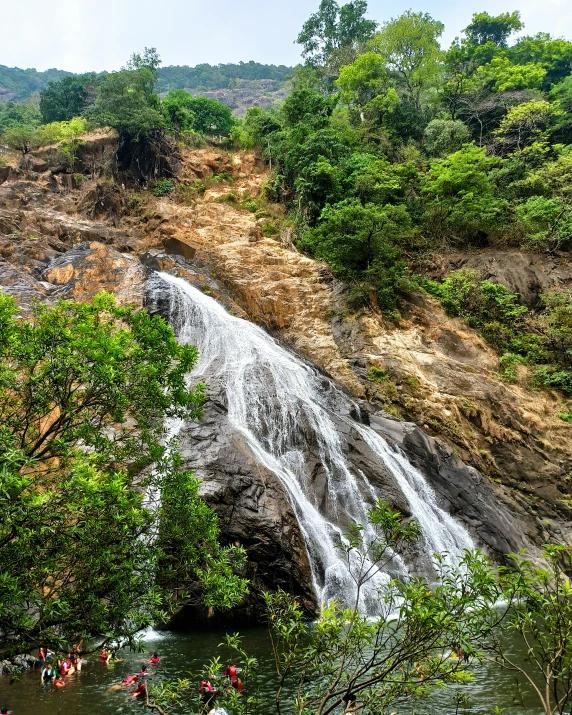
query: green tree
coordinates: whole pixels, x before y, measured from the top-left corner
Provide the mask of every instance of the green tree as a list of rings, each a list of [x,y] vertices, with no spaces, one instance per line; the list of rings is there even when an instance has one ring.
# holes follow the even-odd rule
[[[507,57],[499,56],[493,58],[489,64],[478,67],[477,72],[477,78],[483,81],[487,81],[493,83],[495,90],[502,92],[513,90],[534,89],[540,89],[543,83],[547,70],[541,63],[513,64]]]
[[[67,121],[82,114],[87,107],[92,103],[94,98],[96,77],[92,74],[90,75],[70,76],[49,84],[47,88],[40,94],[40,111],[44,123]]]
[[[516,214],[519,225],[525,237],[525,245],[537,250],[546,251],[556,251],[568,248],[572,240],[572,207],[560,197],[549,198],[542,196],[532,196],[525,202],[516,207]]]
[[[527,653],[524,664],[513,656],[514,645],[509,651],[506,638],[501,632],[490,647],[498,663],[516,674],[520,681],[526,683],[535,696],[544,715],[563,715],[569,712],[572,695],[572,595],[568,567],[572,554],[570,546],[550,544],[544,547],[544,563],[542,567],[520,557],[514,557],[510,567],[501,569],[505,597],[512,605],[505,627],[507,632],[519,640],[519,649]]]
[[[193,98],[189,93],[183,90],[171,90],[162,101],[162,108],[166,114],[169,125],[177,131],[192,131],[197,118],[190,108]]]
[[[14,299],[0,295],[0,623],[2,638],[12,650],[22,651],[45,639],[64,648],[81,638],[133,639],[138,630],[163,618],[202,584],[207,604],[225,608],[243,597],[245,584],[232,570],[242,559],[242,550],[219,548],[217,520],[199,499],[197,481],[180,467],[180,459],[162,443],[165,416],[200,416],[203,386],[187,389],[185,376],[197,360],[196,348],[178,345],[172,330],[162,319],[149,317],[145,311],[117,306],[111,296],[102,294],[87,305],[61,301],[54,306],[34,305],[30,321],[17,320]],[[156,468],[140,471],[154,461]],[[188,543],[180,543],[183,532]]]
[[[508,39],[513,33],[523,29],[524,26],[520,18],[520,12],[515,11],[511,13],[502,13],[496,16],[491,16],[487,12],[475,13],[470,24],[463,31],[467,38],[468,42],[474,45],[484,45],[488,43],[492,43],[500,47],[506,47],[508,43]]]
[[[124,70],[106,75],[99,85],[94,103],[87,111],[87,117],[99,126],[115,129],[122,140],[138,142],[145,139],[154,130],[164,128],[165,120],[161,110],[159,97],[155,91],[156,73],[146,67],[132,70]]]
[[[366,0],[353,0],[341,6],[334,0],[321,0],[319,10],[306,21],[297,39],[297,43],[302,45],[302,55],[308,64],[319,69],[321,75],[335,79],[341,66],[352,63],[357,55],[360,45],[372,37],[377,27],[374,21],[366,19],[367,4]]]
[[[282,115],[284,119],[285,126],[290,128],[302,123],[310,127],[315,130],[327,127],[336,102],[336,98],[329,98],[309,89],[304,89],[300,90],[294,90],[286,99],[282,107]]]
[[[461,237],[470,239],[482,232],[488,234],[502,229],[503,217],[507,204],[505,200],[495,198],[493,185],[489,175],[491,169],[501,163],[497,157],[487,156],[485,149],[471,145],[467,146],[443,159],[433,162],[427,174],[422,180],[422,193],[426,197],[429,223],[435,231],[441,232],[449,230]]]
[[[542,88],[545,92],[552,86],[557,84],[572,73],[572,42],[560,38],[554,39],[547,33],[538,33],[534,36],[521,37],[509,48],[507,53],[510,60],[517,64],[537,63],[545,67],[546,73]]]
[[[202,97],[192,97],[190,94],[188,99],[181,99],[182,95],[174,99],[187,113],[188,120],[193,115],[193,123],[191,128],[195,131],[205,134],[228,134],[231,130],[235,123],[230,107],[214,99]],[[189,94],[185,92],[182,94]]]
[[[400,16],[385,23],[379,32],[368,45],[380,55],[391,72],[395,73],[398,83],[414,106],[419,108],[423,91],[435,86],[441,72],[441,52],[438,40],[444,29],[444,25],[426,13],[415,13],[409,10]]]
[[[473,653],[473,644],[489,627],[492,601],[499,592],[493,571],[482,554],[466,554],[461,569],[451,569],[438,560],[438,587],[432,590],[421,578],[403,582],[391,581],[378,596],[381,614],[373,621],[359,611],[359,599],[377,569],[384,570],[395,555],[417,540],[419,529],[415,522],[403,523],[401,516],[379,500],[370,510],[369,518],[376,535],[369,543],[365,543],[362,525],[352,525],[341,547],[358,591],[355,603],[346,608],[334,603],[322,606],[315,624],[309,624],[295,598],[280,591],[265,597],[269,629],[278,677],[276,703],[278,713],[291,710],[299,715],[325,715],[336,712],[389,712],[398,702],[411,704],[429,694],[433,688],[452,683],[465,683],[472,679],[464,659],[449,657],[452,647],[461,647],[466,654]]]
[[[455,152],[461,149],[463,145],[470,142],[470,133],[467,127],[462,121],[458,120],[434,119],[427,126],[424,133],[425,143],[426,150],[430,156],[438,157],[442,157]]]
[[[326,206],[322,212],[316,227],[305,232],[303,236],[303,244],[316,258],[328,262],[334,274],[347,281],[363,286],[364,295],[371,291],[381,310],[394,311],[400,295],[406,294],[414,285],[407,264],[403,259],[397,245],[411,235],[411,220],[404,206],[379,206],[372,204],[362,205],[358,199],[348,199],[331,206]]]
[[[519,151],[532,142],[542,137],[543,132],[559,113],[558,106],[544,100],[534,100],[513,106],[501,120],[499,127],[494,133],[497,138],[507,150],[515,148]]]
[[[8,147],[21,152],[23,156],[40,145],[40,135],[37,127],[31,125],[19,124],[15,124],[4,131],[2,136],[2,140]]]
[[[32,126],[37,126],[41,120],[41,115],[37,107],[33,102],[0,102],[0,133],[12,127],[21,125]]]
[[[341,68],[339,77],[334,84],[341,89],[341,100],[357,110],[363,120],[363,110],[376,96],[389,92],[388,77],[384,62],[380,56],[372,52],[368,52],[358,56],[352,64]]]
[[[67,121],[59,122],[56,132],[57,139],[60,143],[59,148],[66,158],[69,170],[73,173],[75,171],[76,163],[78,158],[77,153],[80,146],[86,142],[80,138],[86,131],[86,120],[82,117],[75,117]]]

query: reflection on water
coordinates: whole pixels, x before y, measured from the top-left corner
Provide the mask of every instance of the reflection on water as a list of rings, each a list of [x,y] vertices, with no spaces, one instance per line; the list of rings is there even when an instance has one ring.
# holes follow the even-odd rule
[[[8,707],[12,715],[110,715],[148,712],[130,698],[125,690],[108,694],[104,692],[113,684],[121,681],[125,676],[138,671],[143,661],[149,658],[150,652],[157,650],[162,659],[158,666],[150,666],[158,677],[172,678],[185,676],[189,671],[196,672],[213,656],[219,655],[223,663],[230,657],[225,648],[219,648],[223,633],[218,631],[184,634],[150,632],[146,633],[145,644],[149,654],[139,654],[121,650],[122,661],[109,668],[97,661],[97,653],[88,657],[88,663],[82,672],[70,677],[68,687],[59,690],[41,687],[39,671],[24,674],[21,680],[9,686],[9,677],[0,677],[0,707]],[[526,688],[519,695],[514,675],[490,663],[475,667],[476,681],[461,690],[470,696],[470,706],[459,709],[459,715],[491,715],[494,705],[504,709],[504,715],[536,715],[540,710]],[[268,638],[265,629],[240,629],[249,653],[259,659],[259,672],[258,683],[267,704],[259,710],[266,715],[274,711],[274,692],[272,688],[275,674],[272,663]],[[450,688],[438,692],[427,700],[394,708],[398,715],[443,715],[456,712],[453,703],[454,690]],[[187,715],[189,711],[185,709],[182,714],[170,709],[173,715]]]

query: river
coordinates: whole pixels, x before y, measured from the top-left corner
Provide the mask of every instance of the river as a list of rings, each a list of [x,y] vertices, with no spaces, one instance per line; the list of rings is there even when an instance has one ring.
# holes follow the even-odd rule
[[[139,670],[142,662],[150,655],[120,651],[121,661],[110,667],[98,662],[97,654],[90,656],[81,673],[70,676],[68,686],[62,689],[46,688],[40,684],[39,671],[25,673],[20,681],[9,684],[9,677],[0,677],[0,707],[8,707],[11,715],[107,715],[149,712],[128,696],[127,690],[105,694],[110,686],[121,681],[125,676]],[[226,649],[218,647],[223,635],[222,631],[215,630],[199,633],[150,633],[144,643],[150,654],[155,650],[161,655],[161,664],[152,667],[153,679],[185,677],[189,671],[197,672],[206,661],[217,655],[226,662]],[[537,715],[540,711],[529,691],[524,689],[519,697],[514,675],[493,664],[475,665],[475,681],[459,690],[469,696],[470,704],[459,709],[458,715],[491,715],[494,707],[504,708],[503,715]],[[264,702],[257,712],[264,715],[274,712],[274,673],[267,633],[263,628],[241,629],[247,650],[259,660],[258,682]],[[395,708],[397,715],[455,715],[454,689],[445,688],[427,699]],[[168,709],[174,715],[190,715],[191,709]]]

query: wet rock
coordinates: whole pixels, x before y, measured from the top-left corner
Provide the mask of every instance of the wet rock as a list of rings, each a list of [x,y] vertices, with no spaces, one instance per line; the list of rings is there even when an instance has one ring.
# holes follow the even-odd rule
[[[110,247],[98,242],[91,242],[81,244],[52,260],[42,275],[44,280],[59,287],[59,295],[79,301],[89,300],[96,294],[104,290],[115,294],[120,303],[142,305],[144,288],[145,270],[137,258],[123,254]]]
[[[31,304],[34,300],[41,300],[46,298],[47,292],[46,287],[27,272],[3,259],[0,259],[0,286],[4,294],[13,296],[16,300],[17,305],[22,308],[29,308]]]

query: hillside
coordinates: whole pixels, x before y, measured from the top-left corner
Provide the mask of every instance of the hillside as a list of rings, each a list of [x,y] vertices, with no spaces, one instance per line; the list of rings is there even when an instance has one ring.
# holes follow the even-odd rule
[[[161,93],[165,93],[172,89],[184,89],[197,96],[211,97],[223,102],[232,108],[238,116],[243,116],[248,107],[257,105],[268,109],[274,102],[285,98],[287,79],[293,69],[285,66],[267,65],[251,61],[246,63],[213,65],[201,64],[194,67],[184,66],[167,66],[158,69],[158,88]],[[51,69],[42,72],[32,69],[11,68],[0,64],[0,101],[22,101],[43,90],[51,83],[74,74],[63,70]]]

